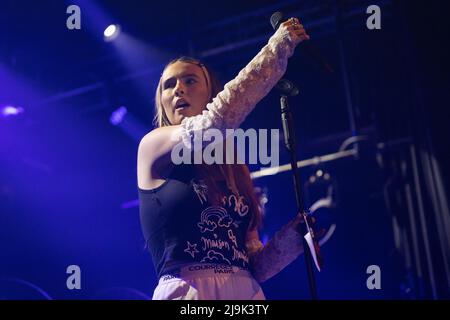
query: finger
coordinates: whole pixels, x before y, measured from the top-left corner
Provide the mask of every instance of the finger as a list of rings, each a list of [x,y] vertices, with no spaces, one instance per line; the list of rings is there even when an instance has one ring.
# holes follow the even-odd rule
[[[302,37],[308,38],[311,37],[306,33],[302,33],[297,36]]]
[[[292,17],[293,18],[290,18],[282,23],[280,24],[286,27],[292,26],[294,25],[298,26],[300,25],[300,21],[296,18]]]
[[[293,25],[291,24],[293,24],[291,20],[287,20],[282,23],[280,24],[285,27],[289,27]]]
[[[298,26],[294,27],[291,29],[298,33],[300,32],[301,34],[301,32],[305,33],[306,32],[303,26]]]
[[[298,37],[307,35],[307,33],[303,31],[304,32],[296,31],[294,32],[295,36],[297,36]]]
[[[303,36],[299,36],[299,39],[302,41],[308,40],[311,38],[307,35],[301,35]]]
[[[303,26],[299,25],[291,25],[293,26],[288,26],[287,28],[288,30],[297,32],[302,31],[304,32],[305,30]]]
[[[295,30],[295,33],[298,35],[307,34],[307,32],[303,29],[299,30]]]

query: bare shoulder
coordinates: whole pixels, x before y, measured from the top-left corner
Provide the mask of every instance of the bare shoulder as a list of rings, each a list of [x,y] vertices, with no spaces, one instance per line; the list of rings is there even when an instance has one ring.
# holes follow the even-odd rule
[[[146,134],[141,140],[139,144],[137,158],[137,164],[138,186],[142,189],[149,189],[157,187],[163,183],[166,177],[172,168],[170,155],[173,147],[179,142],[178,131],[180,126],[168,126],[166,127],[157,128]]]

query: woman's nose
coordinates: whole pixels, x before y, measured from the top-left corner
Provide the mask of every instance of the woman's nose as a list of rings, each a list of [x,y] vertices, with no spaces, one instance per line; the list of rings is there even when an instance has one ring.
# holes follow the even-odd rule
[[[183,95],[185,92],[184,83],[183,85],[182,81],[177,81],[177,83],[175,87],[175,95],[178,96]]]

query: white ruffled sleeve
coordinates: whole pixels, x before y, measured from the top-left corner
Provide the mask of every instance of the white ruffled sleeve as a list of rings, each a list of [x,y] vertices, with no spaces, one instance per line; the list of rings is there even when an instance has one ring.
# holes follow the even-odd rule
[[[261,99],[266,96],[279,80],[285,72],[287,65],[288,58],[292,56],[296,45],[292,39],[288,30],[280,27],[269,40],[267,45],[240,71],[237,77],[227,83],[224,88],[213,100],[200,115],[184,118],[181,123],[181,136],[183,143],[187,148],[191,148],[193,141],[195,146],[200,146],[204,147],[204,141],[194,141],[194,139],[201,140],[201,135],[194,133],[213,128],[221,130],[223,133],[227,129],[234,129],[238,127]]]

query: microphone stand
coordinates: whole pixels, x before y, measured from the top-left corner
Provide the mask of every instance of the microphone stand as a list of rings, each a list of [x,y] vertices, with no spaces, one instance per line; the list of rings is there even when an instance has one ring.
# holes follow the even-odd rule
[[[305,261],[311,297],[312,300],[318,300],[317,292],[313,268],[313,258],[305,236],[309,231],[313,237],[313,231],[310,227],[308,221],[307,212],[304,208],[304,205],[301,194],[301,187],[300,178],[298,172],[296,153],[295,130],[294,131],[293,117],[288,100],[288,95],[294,95],[298,94],[298,90],[289,80],[282,79],[277,86],[278,89],[282,91],[280,100],[281,108],[281,117],[283,129],[285,146],[289,150],[291,166],[291,171],[293,175],[297,209],[297,212],[303,216],[304,222],[299,224],[302,237]]]

